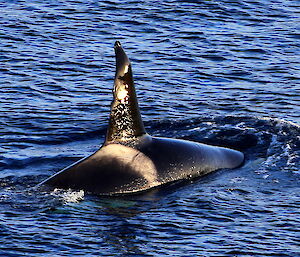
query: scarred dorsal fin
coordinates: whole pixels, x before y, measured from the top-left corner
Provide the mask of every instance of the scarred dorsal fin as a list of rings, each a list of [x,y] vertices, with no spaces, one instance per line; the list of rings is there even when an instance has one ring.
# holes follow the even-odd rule
[[[116,41],[114,48],[116,57],[116,71],[114,83],[113,96],[113,100],[111,106],[109,125],[106,138],[105,144],[107,144],[118,141],[127,141],[146,134],[140,112],[137,99],[132,75],[132,71],[130,62],[119,41]]]

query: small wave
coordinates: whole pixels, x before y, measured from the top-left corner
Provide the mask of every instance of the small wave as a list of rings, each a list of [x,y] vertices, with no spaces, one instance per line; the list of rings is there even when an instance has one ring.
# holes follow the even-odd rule
[[[71,190],[54,189],[54,191],[50,194],[56,197],[58,196],[58,197],[62,198],[64,203],[76,203],[82,201],[84,198],[84,191],[82,190],[77,191]]]

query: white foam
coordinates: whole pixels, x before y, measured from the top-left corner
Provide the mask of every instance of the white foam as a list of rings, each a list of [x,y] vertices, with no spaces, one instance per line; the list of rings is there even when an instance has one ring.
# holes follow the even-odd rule
[[[53,192],[50,194],[57,195],[58,195],[64,199],[62,200],[66,203],[74,203],[82,201],[84,198],[84,192],[83,190],[75,191],[70,189],[66,191],[66,190],[59,189],[55,188]]]

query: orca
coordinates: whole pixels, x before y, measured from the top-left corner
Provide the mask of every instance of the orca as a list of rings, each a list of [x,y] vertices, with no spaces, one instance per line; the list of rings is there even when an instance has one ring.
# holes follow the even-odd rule
[[[134,85],[131,64],[119,41],[115,42],[116,69],[112,102],[108,128],[105,141],[99,150],[88,157],[81,160],[55,174],[39,184],[56,188],[82,190],[88,193],[108,196],[141,192],[171,182],[202,176],[210,172],[220,169],[232,169],[242,165],[245,156],[239,151],[227,148],[207,145],[200,143],[178,139],[165,138],[150,136],[145,130],[139,108]]]

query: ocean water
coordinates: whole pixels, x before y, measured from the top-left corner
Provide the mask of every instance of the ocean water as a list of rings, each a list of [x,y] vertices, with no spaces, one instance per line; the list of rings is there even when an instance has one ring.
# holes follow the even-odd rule
[[[0,256],[300,256],[300,19],[300,2],[296,0],[278,0],[146,1],[20,0],[5,0],[0,3],[0,220]],[[47,192],[34,189],[35,185],[66,166],[98,149],[105,137],[112,92],[115,64],[113,47],[115,40],[120,40],[131,60],[140,107],[147,131],[152,135],[180,138],[238,149],[245,153],[246,159],[244,166],[234,170],[221,170],[199,179],[172,184],[140,195],[112,198],[102,198],[86,194],[82,191],[58,190]]]

